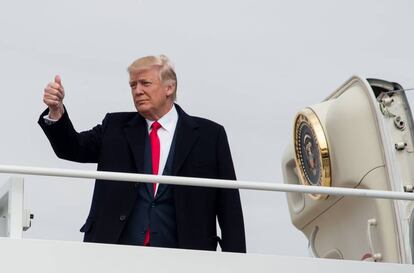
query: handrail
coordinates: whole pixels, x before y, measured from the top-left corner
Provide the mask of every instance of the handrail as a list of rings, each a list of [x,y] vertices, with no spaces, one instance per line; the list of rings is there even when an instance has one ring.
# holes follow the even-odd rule
[[[165,176],[142,174],[114,172],[98,171],[91,171],[67,169],[47,168],[22,166],[0,165],[0,173],[20,174],[46,176],[98,179],[131,182],[157,183],[194,186],[241,189],[270,191],[303,193],[316,194],[323,194],[339,196],[348,196],[387,199],[404,200],[414,201],[414,193],[387,191],[332,187],[307,186],[292,184],[285,184],[262,182],[225,180],[187,177]]]

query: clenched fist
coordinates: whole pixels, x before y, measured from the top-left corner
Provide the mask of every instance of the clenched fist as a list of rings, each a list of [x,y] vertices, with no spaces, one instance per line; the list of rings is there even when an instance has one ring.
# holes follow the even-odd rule
[[[57,120],[60,119],[64,112],[63,101],[65,95],[63,86],[61,82],[61,79],[59,75],[55,75],[54,82],[50,82],[46,87],[44,90],[43,102],[48,106],[49,110],[49,118]]]

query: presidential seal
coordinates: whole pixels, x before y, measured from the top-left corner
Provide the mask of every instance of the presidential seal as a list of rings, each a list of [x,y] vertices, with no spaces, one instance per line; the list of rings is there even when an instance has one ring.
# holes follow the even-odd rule
[[[294,132],[295,159],[299,177],[302,184],[314,186],[331,186],[331,172],[329,151],[326,138],[321,124],[317,116],[311,108],[305,108],[304,110],[298,113],[295,119]],[[310,194],[313,199],[326,199],[329,195],[315,194]]]

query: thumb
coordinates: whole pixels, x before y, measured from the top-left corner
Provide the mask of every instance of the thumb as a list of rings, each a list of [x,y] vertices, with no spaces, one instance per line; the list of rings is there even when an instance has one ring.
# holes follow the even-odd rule
[[[61,77],[58,75],[56,75],[54,80],[55,82],[56,83],[60,85],[61,86],[62,86]]]

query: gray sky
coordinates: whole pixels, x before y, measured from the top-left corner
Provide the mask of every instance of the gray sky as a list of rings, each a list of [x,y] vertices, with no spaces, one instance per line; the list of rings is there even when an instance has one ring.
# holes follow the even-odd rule
[[[65,104],[77,130],[85,130],[99,123],[107,112],[135,110],[129,92],[126,68],[135,58],[150,54],[167,54],[175,64],[178,76],[178,103],[190,114],[212,119],[224,125],[227,131],[239,180],[249,180],[282,183],[281,158],[284,149],[290,143],[294,116],[302,108],[319,102],[354,74],[399,82],[405,87],[413,87],[414,41],[412,34],[414,1],[321,1],[260,1],[256,0],[220,1],[216,0],[204,1],[129,0],[111,1],[86,0],[56,1],[2,0],[0,4],[0,120],[2,127],[0,138],[0,164],[23,165],[95,170],[96,165],[71,163],[57,159],[36,121],[44,106],[42,102],[43,87],[59,73],[66,90]],[[91,180],[36,177],[26,177],[26,206],[36,214],[32,227],[24,237],[60,240],[81,240],[82,236],[78,230],[88,214],[93,184]],[[307,255],[307,240],[291,224],[284,193],[242,191],[242,196],[249,252],[302,256]],[[0,180],[4,181],[9,175],[1,175]]]

